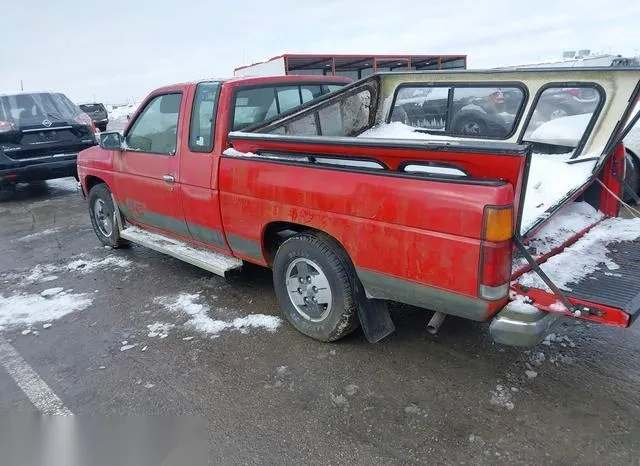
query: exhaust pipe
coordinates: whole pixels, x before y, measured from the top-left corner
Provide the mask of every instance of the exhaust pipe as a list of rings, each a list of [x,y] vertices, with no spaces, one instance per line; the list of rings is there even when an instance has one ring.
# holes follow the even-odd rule
[[[427,325],[427,330],[431,335],[435,335],[438,331],[440,326],[444,320],[446,316],[446,314],[439,312],[435,312],[430,320]]]

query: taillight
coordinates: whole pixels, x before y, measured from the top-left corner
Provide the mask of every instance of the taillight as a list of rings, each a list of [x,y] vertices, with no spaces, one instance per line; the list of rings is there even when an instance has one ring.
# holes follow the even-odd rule
[[[484,210],[483,232],[480,255],[479,296],[485,299],[494,301],[508,297],[511,272],[513,225],[513,207],[499,207],[487,206]]]
[[[482,239],[487,241],[500,242],[509,239],[513,236],[513,207],[511,206],[504,207],[486,206],[484,210],[483,229]]]
[[[13,130],[13,125],[11,122],[5,121],[0,121],[0,133],[2,133],[9,132]]]

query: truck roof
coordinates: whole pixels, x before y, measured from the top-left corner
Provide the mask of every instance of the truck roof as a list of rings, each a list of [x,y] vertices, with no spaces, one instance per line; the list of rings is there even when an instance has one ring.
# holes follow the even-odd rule
[[[219,81],[223,82],[234,87],[245,85],[263,84],[267,83],[294,82],[312,83],[316,82],[321,83],[348,83],[353,82],[351,78],[340,76],[310,75],[284,75],[280,76],[266,76],[244,77],[210,78],[187,82],[173,84],[156,88],[153,93],[161,92],[174,91],[182,89],[189,86],[194,86],[202,82]]]

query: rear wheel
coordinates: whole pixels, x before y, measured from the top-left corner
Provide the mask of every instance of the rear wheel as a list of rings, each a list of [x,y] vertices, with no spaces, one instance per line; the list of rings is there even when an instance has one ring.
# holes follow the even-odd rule
[[[91,188],[88,198],[91,223],[98,238],[104,245],[114,248],[121,248],[129,243],[120,237],[118,228],[115,217],[115,210],[111,196],[111,192],[105,184],[101,183]]]
[[[273,270],[274,284],[276,295],[285,318],[300,332],[312,338],[322,341],[334,341],[352,332],[358,325],[357,312],[354,289],[357,278],[352,264],[347,254],[333,238],[321,233],[301,233],[286,240],[279,248],[274,259]]]

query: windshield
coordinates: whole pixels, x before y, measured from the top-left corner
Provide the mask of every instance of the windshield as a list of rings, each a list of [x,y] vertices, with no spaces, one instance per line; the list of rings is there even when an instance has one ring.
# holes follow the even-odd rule
[[[23,94],[5,95],[0,95],[0,121],[11,123],[15,127],[43,125],[48,126],[44,122],[48,120],[49,123],[66,122],[73,120],[81,113],[80,109],[63,94],[57,93],[21,93]]]

